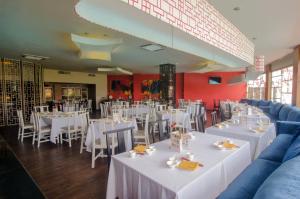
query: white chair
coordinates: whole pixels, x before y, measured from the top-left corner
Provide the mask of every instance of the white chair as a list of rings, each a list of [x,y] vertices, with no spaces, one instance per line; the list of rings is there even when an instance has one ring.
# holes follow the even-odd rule
[[[92,112],[92,100],[88,100],[88,107],[87,108],[89,112]]]
[[[38,148],[39,148],[41,143],[47,142],[50,141],[50,137],[51,129],[49,126],[42,126],[41,122],[41,118],[40,113],[36,112],[34,112],[34,131],[32,143],[34,146],[35,141],[39,142],[38,143]]]
[[[102,122],[104,121],[94,120],[89,123],[89,127],[91,131],[92,137],[92,161],[91,168],[94,168],[95,166],[95,160],[100,157],[106,157],[108,156],[104,154],[104,149],[107,149],[106,140],[104,135],[102,133],[102,136],[100,138],[96,139],[95,125],[98,125],[98,122]],[[110,148],[112,151],[112,155],[116,154],[115,153],[115,148],[118,147],[118,144],[116,136],[113,134],[114,135],[109,135]],[[97,149],[101,151],[97,154],[96,155],[96,151]],[[104,123],[104,125],[108,125],[106,124]],[[105,127],[104,127],[105,129],[107,128]]]
[[[80,153],[82,153],[83,149],[86,149],[85,145],[84,147],[84,142],[85,142],[89,126],[90,120],[89,116],[89,112],[84,112],[86,113],[82,113],[79,117],[81,118],[81,142]]]
[[[76,113],[69,114],[66,118],[67,122],[67,126],[61,128],[60,139],[62,145],[63,141],[68,142],[70,148],[71,146],[72,148],[72,140],[77,140],[78,138],[78,133],[82,132],[81,131],[81,128],[78,128],[78,119],[80,122],[77,111]],[[65,135],[65,138],[62,136]],[[82,125],[81,122],[80,125]]]
[[[145,125],[143,130],[138,130],[134,135],[135,142],[133,143],[140,144],[150,145],[149,136],[149,114],[146,114],[145,121]]]
[[[49,112],[49,106],[35,106],[34,108],[34,112]]]
[[[17,114],[19,121],[18,140],[19,139],[21,138],[21,142],[23,142],[23,139],[28,137],[32,137],[34,133],[34,126],[31,124],[25,124],[24,122],[22,110],[17,110]],[[25,132],[25,130],[30,130],[27,132]]]

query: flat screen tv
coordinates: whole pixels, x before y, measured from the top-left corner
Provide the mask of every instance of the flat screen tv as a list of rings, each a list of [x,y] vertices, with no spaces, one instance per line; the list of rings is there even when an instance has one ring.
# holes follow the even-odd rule
[[[213,76],[215,77],[209,77],[209,84],[215,84],[213,85],[217,84],[220,84],[221,82],[221,77]]]

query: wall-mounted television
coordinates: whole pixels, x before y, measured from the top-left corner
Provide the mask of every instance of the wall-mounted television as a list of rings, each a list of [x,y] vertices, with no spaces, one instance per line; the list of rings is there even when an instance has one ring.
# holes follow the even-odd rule
[[[221,77],[213,76],[215,77],[209,77],[209,82],[208,80],[209,84],[214,84],[214,85],[222,83],[221,82]]]

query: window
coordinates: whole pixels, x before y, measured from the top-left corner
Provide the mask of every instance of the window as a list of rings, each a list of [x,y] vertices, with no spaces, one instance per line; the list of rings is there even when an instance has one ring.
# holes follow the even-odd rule
[[[279,70],[273,71],[272,74],[272,85],[271,96],[273,101],[279,102],[287,104],[291,104],[292,100],[292,94],[293,74],[293,68],[292,66]]]
[[[265,97],[265,86],[266,78],[265,74],[261,74],[256,80],[252,80],[248,81],[247,86],[247,98],[252,99],[264,99]]]

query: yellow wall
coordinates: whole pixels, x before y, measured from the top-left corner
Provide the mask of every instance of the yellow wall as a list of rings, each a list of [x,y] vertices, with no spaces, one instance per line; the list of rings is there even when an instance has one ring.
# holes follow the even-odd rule
[[[93,84],[97,85],[96,86],[96,101],[98,102],[101,98],[102,97],[106,97],[107,95],[107,75],[105,74],[98,74],[97,73],[95,77],[92,77],[88,76],[88,73],[80,72],[75,72],[71,71],[71,74],[58,74],[58,70],[50,69],[46,69],[45,67],[44,72],[44,81],[47,82],[55,82],[72,83]]]

